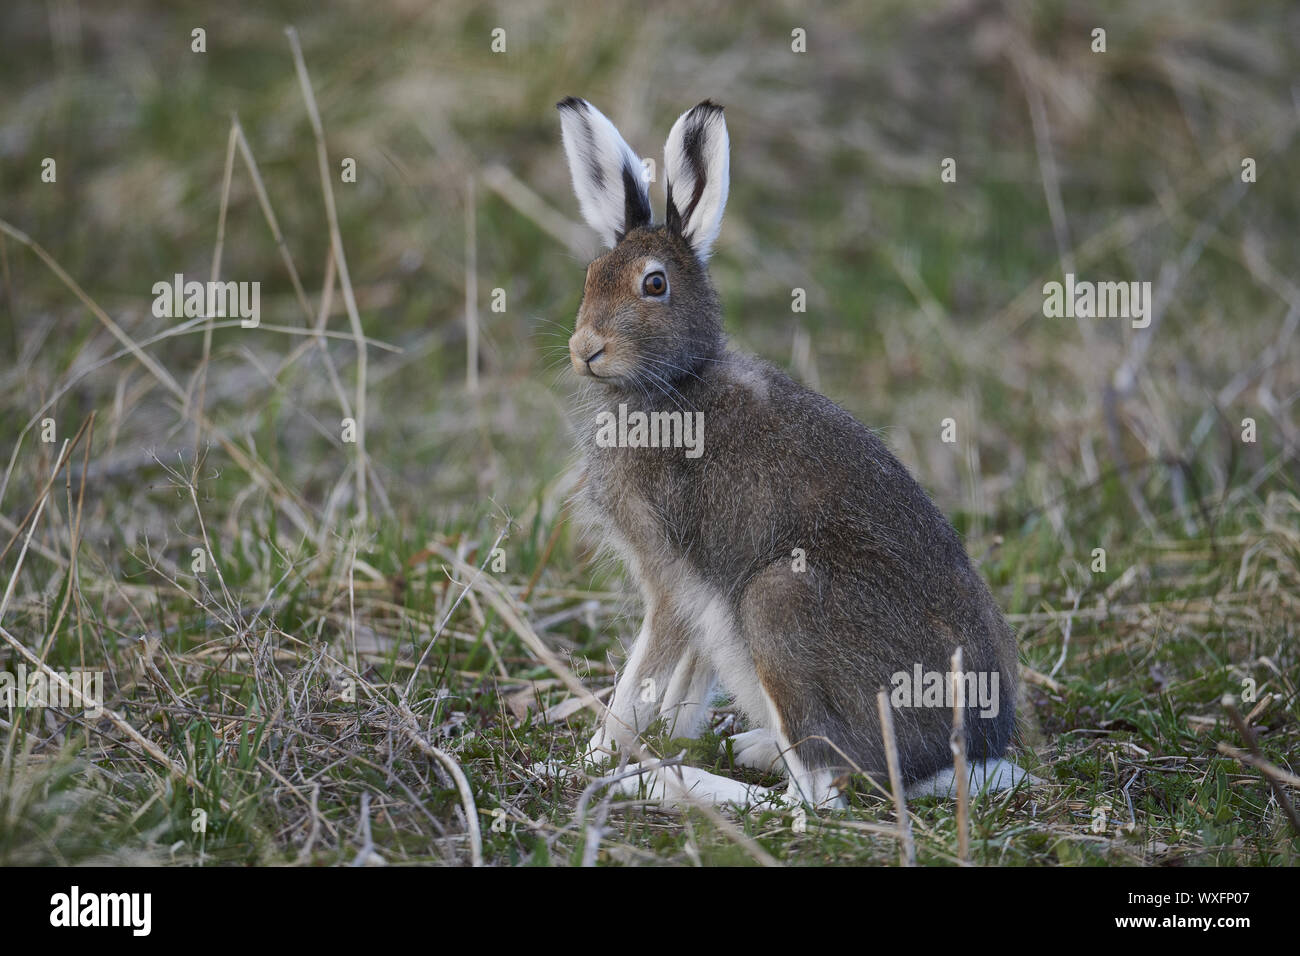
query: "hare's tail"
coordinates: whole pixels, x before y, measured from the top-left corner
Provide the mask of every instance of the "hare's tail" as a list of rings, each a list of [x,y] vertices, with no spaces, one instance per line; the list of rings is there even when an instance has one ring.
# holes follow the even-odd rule
[[[1005,759],[996,759],[976,761],[970,764],[968,770],[968,784],[971,793],[1011,789],[1022,784],[1026,786],[1041,785],[1043,781]],[[925,796],[954,797],[957,792],[957,779],[953,766],[946,766],[929,777],[915,782],[907,788],[907,796],[912,799]]]

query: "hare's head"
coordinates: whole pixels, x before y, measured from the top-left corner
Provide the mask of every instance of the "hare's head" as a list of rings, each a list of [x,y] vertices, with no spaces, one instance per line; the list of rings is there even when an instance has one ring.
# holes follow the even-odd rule
[[[722,108],[706,100],[682,115],[674,124],[665,147],[663,175],[667,197],[665,222],[654,226],[644,165],[610,121],[586,101],[570,97],[560,102],[563,141],[582,215],[610,249],[588,266],[582,301],[569,347],[574,372],[620,388],[655,392],[696,373],[721,350],[723,339],[719,305],[708,275],[707,259],[719,230],[728,191],[728,139]]]

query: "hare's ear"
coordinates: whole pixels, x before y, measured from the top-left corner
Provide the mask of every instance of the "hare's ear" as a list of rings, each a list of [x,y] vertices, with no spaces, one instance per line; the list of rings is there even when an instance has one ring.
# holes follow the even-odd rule
[[[667,199],[666,227],[684,236],[700,260],[706,261],[719,231],[729,187],[729,140],[721,107],[706,100],[680,116],[672,128],[666,143],[664,164]]]
[[[651,222],[651,209],[641,161],[608,119],[585,100],[569,97],[556,104],[561,116],[563,142],[575,191],[585,220],[598,233],[605,244],[612,247],[628,232]]]

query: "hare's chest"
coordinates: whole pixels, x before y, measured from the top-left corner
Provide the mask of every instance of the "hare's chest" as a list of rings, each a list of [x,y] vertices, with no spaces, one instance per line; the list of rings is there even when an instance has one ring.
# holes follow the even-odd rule
[[[667,567],[679,562],[682,536],[677,532],[678,518],[669,499],[656,482],[647,488],[644,481],[634,480],[617,461],[588,459],[579,501],[578,515],[588,534],[617,555],[644,592],[657,589],[656,581],[667,573]]]
[[[662,536],[661,522],[656,519],[656,510],[650,497],[622,474],[615,463],[589,461],[584,480],[583,499],[583,511],[589,531],[598,537],[609,537],[611,542],[621,553],[629,549],[639,553],[645,553],[656,547]]]

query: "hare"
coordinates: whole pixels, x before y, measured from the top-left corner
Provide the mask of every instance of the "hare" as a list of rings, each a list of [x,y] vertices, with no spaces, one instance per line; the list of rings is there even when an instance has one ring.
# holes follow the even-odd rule
[[[663,718],[673,736],[697,736],[719,688],[732,697],[753,728],[732,738],[736,764],[786,771],[789,797],[816,807],[843,805],[836,779],[851,771],[883,777],[887,767],[876,692],[890,690],[903,780],[912,793],[946,790],[952,784],[950,664],[955,647],[964,648],[968,752],[977,786],[1008,787],[1027,775],[1001,758],[1013,733],[1017,679],[1016,639],[947,519],[879,438],[842,408],[763,361],[726,348],[720,305],[707,266],[729,193],[729,139],[722,108],[706,100],[680,116],[669,133],[664,154],[665,220],[655,226],[642,163],[609,120],[586,101],[571,97],[559,102],[563,144],[582,215],[610,249],[589,264],[569,351],[573,370],[582,380],[586,415],[576,424],[583,471],[575,509],[589,530],[620,557],[644,598],[645,617],[587,758],[594,761],[635,744],[638,734]],[[696,769],[648,771],[651,795],[673,802],[696,798],[740,804],[766,799],[770,792]]]

